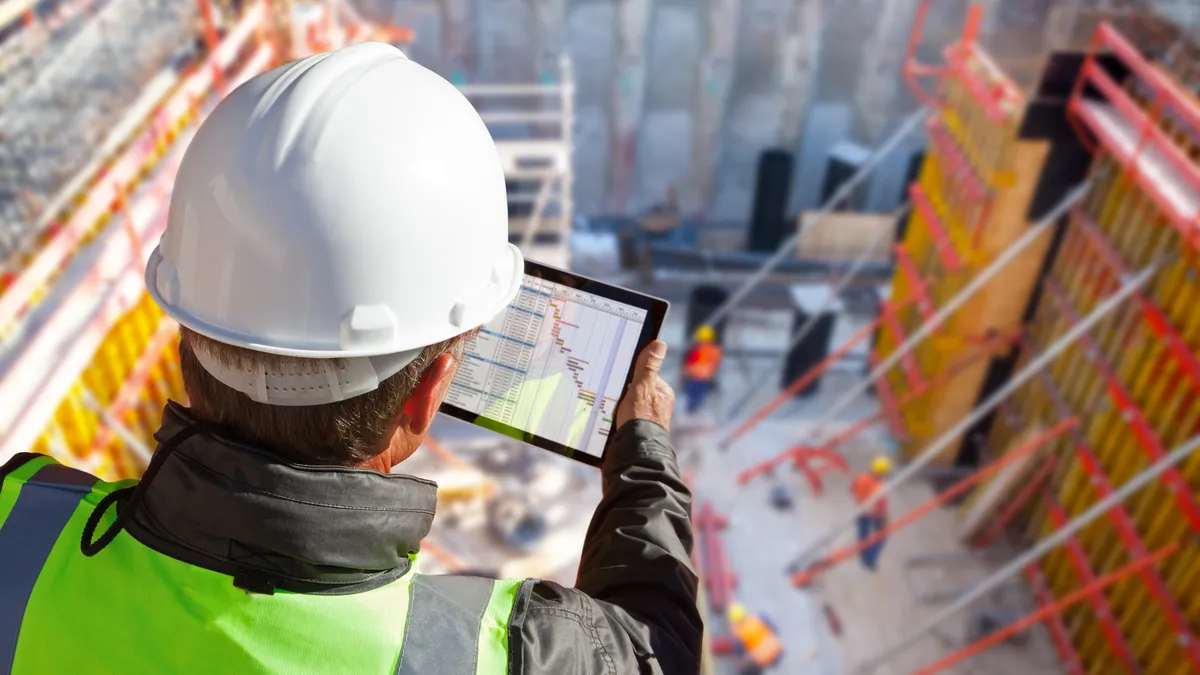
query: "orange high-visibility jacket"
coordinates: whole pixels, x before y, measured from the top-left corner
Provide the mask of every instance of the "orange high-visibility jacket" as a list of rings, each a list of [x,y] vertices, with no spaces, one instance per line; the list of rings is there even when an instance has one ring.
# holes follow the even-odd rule
[[[703,381],[711,381],[715,376],[722,357],[721,348],[713,344],[704,343],[696,346],[688,355],[685,361],[685,374],[688,379]]]
[[[852,484],[851,489],[857,503],[861,504],[866,502],[869,498],[883,487],[883,481],[871,473],[865,473],[858,476]],[[869,514],[874,516],[885,517],[887,512],[887,501],[884,497],[870,509]]]
[[[745,618],[731,625],[731,630],[743,646],[746,652],[756,665],[764,668],[776,662],[782,654],[783,647],[781,641],[762,620],[752,614],[748,614]]]

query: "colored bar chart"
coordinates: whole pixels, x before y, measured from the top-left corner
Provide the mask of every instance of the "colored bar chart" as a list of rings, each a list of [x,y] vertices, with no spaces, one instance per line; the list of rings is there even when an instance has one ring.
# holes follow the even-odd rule
[[[602,453],[647,314],[645,310],[625,305],[547,280],[527,277],[514,303],[470,338],[466,355],[446,399],[449,404],[598,457]]]

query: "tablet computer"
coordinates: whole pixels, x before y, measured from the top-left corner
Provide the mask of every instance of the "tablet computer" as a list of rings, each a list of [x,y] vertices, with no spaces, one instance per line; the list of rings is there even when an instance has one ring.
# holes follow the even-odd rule
[[[658,336],[669,305],[666,301],[526,260],[524,281],[512,304],[468,338],[466,351],[440,411],[449,415],[585,463],[599,467],[614,424],[616,406],[632,376],[632,366],[641,349]]]

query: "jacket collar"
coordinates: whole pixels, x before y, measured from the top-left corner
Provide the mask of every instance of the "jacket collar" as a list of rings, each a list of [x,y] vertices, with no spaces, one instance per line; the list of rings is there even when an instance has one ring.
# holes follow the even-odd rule
[[[430,530],[436,504],[436,483],[419,478],[364,469],[294,465],[207,427],[183,441],[165,460],[153,483],[145,486],[144,503],[131,515],[128,532],[148,546],[183,561],[234,576],[234,585],[258,592],[271,592],[276,588],[302,592],[348,593],[382,585],[408,572],[422,540]],[[185,408],[171,401],[165,409],[160,430],[154,435],[161,448],[183,430],[198,425]]]

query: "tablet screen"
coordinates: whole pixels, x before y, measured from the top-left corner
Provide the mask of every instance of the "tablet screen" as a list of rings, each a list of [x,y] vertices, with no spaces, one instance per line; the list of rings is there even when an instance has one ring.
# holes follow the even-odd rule
[[[590,292],[588,285],[622,291],[633,297],[647,297],[576,277],[562,280],[527,273],[520,291],[511,305],[468,339],[467,350],[444,402],[472,415],[474,423],[501,431],[534,442],[531,437],[550,441],[549,448],[571,456],[584,453],[586,463],[595,463],[602,455],[613,424],[617,403],[623,392],[638,348],[645,342],[650,310]]]

